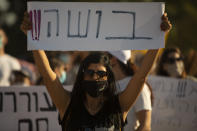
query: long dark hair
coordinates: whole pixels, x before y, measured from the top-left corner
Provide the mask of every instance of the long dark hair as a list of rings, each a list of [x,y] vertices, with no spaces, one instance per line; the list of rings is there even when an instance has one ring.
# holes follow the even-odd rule
[[[161,57],[160,58],[160,62],[159,60],[157,71],[157,75],[164,76],[170,76],[164,69],[163,67],[164,63],[168,62],[169,58],[168,55],[171,53],[177,53],[182,57],[183,57],[180,50],[178,48],[174,47],[172,48],[166,48],[163,53]],[[182,78],[186,77],[186,73],[185,68],[181,76],[180,77]]]
[[[83,104],[83,103],[86,99],[85,95],[85,91],[81,85],[82,85],[82,81],[84,80],[84,72],[90,65],[91,64],[96,64],[100,63],[101,64],[105,67],[107,72],[107,76],[108,86],[103,95],[106,99],[111,98],[113,98],[115,96],[116,88],[115,79],[112,71],[110,65],[109,57],[103,53],[101,52],[91,52],[90,55],[85,58],[80,65],[76,79],[75,83],[74,84],[73,90],[71,94],[71,108],[76,108],[79,104],[79,103]]]

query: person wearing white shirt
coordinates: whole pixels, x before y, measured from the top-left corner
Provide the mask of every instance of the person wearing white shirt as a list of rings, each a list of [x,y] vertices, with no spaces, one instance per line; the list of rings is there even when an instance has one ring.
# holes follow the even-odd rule
[[[149,85],[145,84],[141,92],[136,101],[129,112],[127,118],[127,124],[124,128],[124,131],[150,131],[151,129],[151,114],[152,110],[151,99],[151,91]],[[110,51],[111,61],[110,61],[112,66],[112,70],[115,76],[117,88],[117,93],[122,92],[125,90],[130,80],[134,74],[136,69],[134,68],[130,68],[128,65],[128,60],[130,59],[131,55],[131,51],[129,50],[126,50],[122,51]],[[134,67],[134,66],[135,65],[131,66]]]
[[[21,68],[21,67],[17,59],[5,53],[5,47],[8,41],[7,37],[3,29],[1,27],[0,29],[0,86],[9,86],[10,84],[10,77],[13,70],[20,70]]]

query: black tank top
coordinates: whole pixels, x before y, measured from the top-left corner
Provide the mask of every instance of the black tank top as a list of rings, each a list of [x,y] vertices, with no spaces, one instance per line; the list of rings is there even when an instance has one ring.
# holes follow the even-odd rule
[[[71,110],[70,105],[69,106],[64,116],[62,122],[60,119],[59,122],[62,127],[62,131],[120,131],[124,125],[123,118],[119,102],[118,96],[114,96],[114,99],[107,100],[99,112],[94,115],[89,114],[89,113],[84,105],[85,104],[79,103],[80,104],[78,107]]]

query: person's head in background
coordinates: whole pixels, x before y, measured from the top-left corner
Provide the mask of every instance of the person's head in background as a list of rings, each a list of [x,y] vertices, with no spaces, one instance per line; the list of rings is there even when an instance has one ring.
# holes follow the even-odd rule
[[[177,48],[166,48],[163,53],[160,59],[158,66],[157,75],[164,76],[172,77],[177,78],[185,78],[186,76],[185,68],[184,64],[183,57],[180,50]]]
[[[0,55],[3,55],[5,53],[4,50],[6,43],[7,45],[8,39],[4,30],[0,27]]]
[[[11,85],[18,86],[23,86],[27,87],[31,85],[31,81],[30,74],[26,71],[22,69],[20,70],[16,70],[12,71],[11,79],[10,82],[11,80]]]
[[[118,80],[124,79],[125,77],[129,76],[133,76],[137,69],[137,66],[133,63],[130,61],[131,55],[131,51],[129,50],[123,50],[121,51],[109,51],[108,54],[110,58],[110,62],[112,67],[112,70],[115,76],[115,79]]]
[[[88,56],[88,51],[74,51],[70,52],[72,51],[67,52],[69,51],[59,54],[58,58],[64,62],[65,64],[65,68],[67,73],[67,77],[65,82],[63,83],[66,85],[73,85],[75,81],[77,74],[80,64],[84,58]]]
[[[66,78],[66,73],[65,66],[64,62],[56,58],[53,58],[49,60],[52,70],[54,71],[62,84],[65,82]]]

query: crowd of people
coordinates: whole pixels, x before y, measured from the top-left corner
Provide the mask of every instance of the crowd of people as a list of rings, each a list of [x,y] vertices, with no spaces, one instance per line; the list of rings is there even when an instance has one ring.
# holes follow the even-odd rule
[[[18,59],[5,53],[5,47],[8,40],[6,34],[2,28],[0,28],[0,86],[4,87],[15,86],[20,86],[29,87],[32,85],[46,85],[49,93],[60,114],[60,123],[63,130],[69,129],[72,130],[75,128],[80,129],[84,129],[106,127],[117,129],[124,127],[125,130],[151,130],[151,115],[154,98],[151,86],[145,81],[144,81],[147,76],[149,71],[154,72],[152,75],[177,78],[180,79],[191,79],[196,81],[195,74],[189,75],[187,69],[189,69],[185,62],[184,57],[179,48],[165,48],[159,58],[159,59],[153,69],[151,70],[152,65],[159,50],[152,50],[148,51],[147,55],[144,55],[144,61],[136,63],[139,57],[133,54],[132,50],[100,52],[81,52],[77,51],[53,52],[35,51],[33,52],[36,65],[23,60]],[[63,90],[62,85],[73,85],[73,90],[70,96],[68,92]],[[90,86],[98,87],[98,89],[92,90]],[[125,119],[128,115],[133,117],[127,117],[130,119]],[[58,87],[54,90],[52,86]],[[163,30],[165,31],[171,29],[168,28]],[[83,117],[78,118],[79,114]],[[192,61],[193,63],[191,67],[196,63]],[[85,112],[85,108],[89,113]],[[77,110],[78,107],[81,110]],[[71,122],[75,121],[74,124]],[[27,29],[22,30],[26,31]]]

